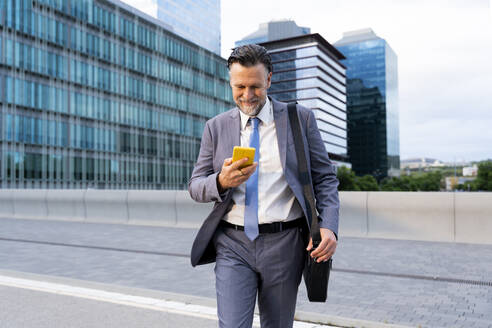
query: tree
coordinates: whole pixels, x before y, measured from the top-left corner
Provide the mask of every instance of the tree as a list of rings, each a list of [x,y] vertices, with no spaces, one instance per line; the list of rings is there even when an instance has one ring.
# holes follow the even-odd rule
[[[465,188],[464,184],[457,184],[453,186],[453,190],[456,191],[466,190],[465,189]]]
[[[357,179],[354,172],[349,169],[345,167],[339,167],[337,171],[337,177],[339,181],[338,191],[360,191],[360,189],[358,185],[357,184]]]
[[[415,177],[415,181],[417,186],[417,190],[420,191],[439,191],[441,188],[442,173],[438,171],[433,171],[435,172],[429,172]]]
[[[465,181],[463,185],[463,189],[461,190],[468,191],[478,191],[477,185],[475,181],[475,180],[471,181]]]
[[[409,176],[403,176],[399,177],[393,177],[389,178],[389,177],[382,180],[381,185],[381,190],[384,191],[417,191],[418,187],[415,181],[414,182],[415,179]]]
[[[337,176],[340,182],[339,189],[341,191],[421,191],[439,191],[443,186],[443,174],[439,171],[434,171],[416,174],[411,176],[389,177],[383,179],[379,186],[374,176],[370,175],[365,175],[361,177],[355,175],[353,171],[345,167],[338,168]],[[474,190],[472,186],[464,185],[465,190]],[[492,177],[492,169],[490,173]]]
[[[361,177],[357,177],[356,182],[359,188],[359,190],[364,191],[379,191],[379,187],[376,179],[371,175],[365,175]]]
[[[492,161],[488,160],[490,161],[484,161],[478,164],[478,170],[477,177],[474,182],[476,182],[474,184],[476,188],[476,190],[488,191],[492,191]]]
[[[442,173],[438,171],[430,172],[417,174],[410,176],[403,176],[399,177],[385,178],[381,183],[381,190],[386,191],[439,191],[441,188]]]

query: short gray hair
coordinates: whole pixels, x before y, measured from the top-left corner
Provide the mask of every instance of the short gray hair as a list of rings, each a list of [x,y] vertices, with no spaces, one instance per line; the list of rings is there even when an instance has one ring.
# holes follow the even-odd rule
[[[254,44],[248,44],[233,49],[231,54],[228,59],[227,66],[229,70],[232,64],[237,62],[243,66],[253,66],[259,63],[263,64],[269,73],[273,71],[273,69],[270,56],[266,49],[262,46]]]

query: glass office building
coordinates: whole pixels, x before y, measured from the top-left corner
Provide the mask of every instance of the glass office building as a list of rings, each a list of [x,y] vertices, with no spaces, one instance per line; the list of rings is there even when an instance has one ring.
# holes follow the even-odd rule
[[[370,28],[356,31],[345,33],[342,39],[334,44],[347,58],[343,61],[347,68],[348,147],[349,155],[353,170],[359,175],[370,174],[379,179],[389,176],[398,176],[400,172],[399,139],[398,81],[397,56],[386,41],[378,37]]]
[[[198,45],[219,55],[221,51],[220,14],[220,0],[122,0],[122,1],[143,11],[152,17],[158,19],[163,23],[167,25],[169,30]]]
[[[345,58],[342,54],[318,34],[310,34],[263,43],[260,44],[267,48],[272,58],[273,69],[272,82],[268,94],[275,99],[286,102],[297,102],[313,110],[323,140],[330,157],[337,165],[350,166],[347,157],[347,127],[346,104],[345,67],[340,61]]]
[[[281,20],[279,21],[273,21],[265,23],[260,24],[259,29],[240,40],[235,42],[236,47],[249,44],[258,44],[264,42],[271,41],[303,35],[310,34],[310,28],[306,27],[297,26],[296,22],[289,20]]]
[[[219,55],[221,51],[220,14],[220,0],[157,0],[157,18],[172,26],[175,33]]]
[[[205,120],[233,106],[225,60],[213,53],[169,32],[162,23],[116,0],[37,0],[0,0],[0,99],[1,103],[0,122],[0,187],[5,188],[36,188],[185,189],[198,153]]]

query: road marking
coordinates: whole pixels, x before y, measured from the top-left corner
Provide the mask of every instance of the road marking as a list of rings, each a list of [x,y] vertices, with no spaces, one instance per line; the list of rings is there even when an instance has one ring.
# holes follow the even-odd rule
[[[217,309],[213,307],[199,305],[154,298],[138,296],[89,288],[78,287],[62,284],[4,276],[0,275],[0,285],[44,292],[87,299],[142,308],[152,310],[208,319],[217,321]],[[327,328],[331,326],[295,321],[294,328]],[[260,322],[259,317],[256,313],[254,316],[253,326],[260,327]]]

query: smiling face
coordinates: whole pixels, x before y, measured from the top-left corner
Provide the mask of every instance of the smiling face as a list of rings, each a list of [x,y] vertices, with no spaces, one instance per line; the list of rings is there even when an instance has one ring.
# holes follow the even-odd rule
[[[268,73],[266,67],[261,63],[251,66],[244,66],[237,62],[230,65],[230,84],[232,89],[233,99],[241,111],[248,116],[256,116],[262,108],[266,101],[267,91],[270,86],[272,73]]]

